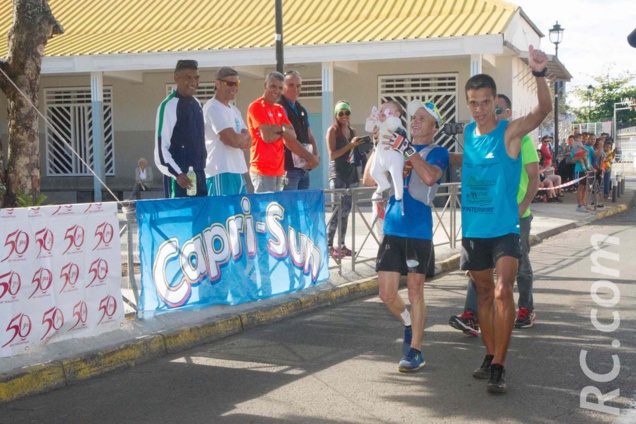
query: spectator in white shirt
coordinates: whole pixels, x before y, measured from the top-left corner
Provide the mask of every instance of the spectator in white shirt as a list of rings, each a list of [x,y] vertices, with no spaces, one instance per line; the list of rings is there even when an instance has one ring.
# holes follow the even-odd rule
[[[238,72],[230,67],[222,67],[217,71],[215,84],[216,90],[215,96],[204,105],[203,109],[205,128],[205,140],[207,155],[205,170],[207,191],[209,196],[235,195],[247,193],[244,175],[248,169],[243,151],[251,147],[251,137],[239,110],[231,103],[236,97],[240,83]]]

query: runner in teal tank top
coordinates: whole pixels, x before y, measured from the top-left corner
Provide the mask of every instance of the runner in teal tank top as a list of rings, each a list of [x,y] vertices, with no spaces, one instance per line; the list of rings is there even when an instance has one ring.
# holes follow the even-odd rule
[[[518,156],[515,160],[509,156],[503,143],[505,130],[510,121],[500,120],[494,130],[487,134],[477,136],[475,121],[465,127],[464,144],[464,155],[462,167],[462,221],[463,237],[480,238],[490,238],[513,233],[519,235],[519,228],[518,205],[516,199],[516,194],[518,190],[521,171],[521,161]]]
[[[479,318],[483,340],[487,354],[480,367],[472,375],[478,378],[480,370],[488,371],[489,376],[486,390],[490,393],[503,393],[507,392],[504,363],[515,317],[513,287],[518,268],[518,259],[521,255],[518,224],[518,208],[516,198],[521,168],[519,157],[523,137],[535,130],[552,110],[550,93],[545,78],[548,60],[546,54],[529,46],[528,63],[536,80],[538,104],[528,115],[509,121],[499,122],[495,113],[496,85],[492,77],[482,74],[471,77],[465,85],[466,98],[473,122],[466,127],[464,135],[464,154],[462,170],[462,221],[463,231],[461,261],[461,269],[468,270],[477,287]],[[496,266],[498,279],[494,281],[493,270]]]

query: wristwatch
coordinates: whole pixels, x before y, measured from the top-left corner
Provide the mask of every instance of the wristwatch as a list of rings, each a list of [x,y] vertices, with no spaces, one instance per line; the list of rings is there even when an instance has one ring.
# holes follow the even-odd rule
[[[413,156],[417,151],[410,145],[404,150],[403,155],[405,159],[409,159],[412,155]]]

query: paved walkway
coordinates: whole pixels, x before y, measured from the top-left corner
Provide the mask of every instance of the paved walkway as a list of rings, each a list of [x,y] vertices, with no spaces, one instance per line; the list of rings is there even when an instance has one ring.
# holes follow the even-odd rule
[[[373,261],[358,263],[352,271],[350,259],[344,259],[340,273],[335,262],[331,262],[331,277],[328,282],[303,291],[262,301],[235,306],[220,305],[200,310],[172,313],[145,320],[129,319],[119,330],[91,338],[54,343],[34,349],[24,354],[2,359],[0,363],[0,401],[15,399],[31,394],[47,391],[112,371],[126,368],[247,330],[251,328],[321,307],[343,302],[378,293]],[[563,204],[541,203],[532,205],[534,218],[532,232],[533,243],[538,243],[543,239],[607,216],[626,211],[631,204],[635,193],[629,189],[616,203],[606,201],[604,208],[587,213],[575,212],[575,194],[566,194]],[[442,273],[457,269],[459,261],[458,249],[451,249],[447,244],[436,247],[437,269]],[[367,234],[364,223],[358,218],[355,223],[356,231],[356,244],[362,245],[362,240]],[[361,257],[373,258],[377,244],[361,248]]]

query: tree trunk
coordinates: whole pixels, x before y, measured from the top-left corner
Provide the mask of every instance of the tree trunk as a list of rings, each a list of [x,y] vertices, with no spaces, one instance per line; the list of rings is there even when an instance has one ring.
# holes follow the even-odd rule
[[[48,41],[53,35],[62,33],[63,29],[54,17],[46,0],[13,0],[13,25],[8,36],[8,56],[6,62],[0,63],[3,70],[19,89],[19,91],[1,74],[0,79],[0,87],[7,97],[8,103],[8,162],[5,174],[4,171],[4,161],[0,150],[0,178],[4,178],[0,183],[7,188],[4,194],[0,186],[0,205],[12,207],[15,203],[15,196],[21,192],[32,197],[39,193],[40,170],[39,165],[39,120],[37,112],[41,65],[44,50]]]

